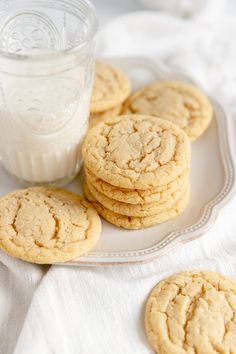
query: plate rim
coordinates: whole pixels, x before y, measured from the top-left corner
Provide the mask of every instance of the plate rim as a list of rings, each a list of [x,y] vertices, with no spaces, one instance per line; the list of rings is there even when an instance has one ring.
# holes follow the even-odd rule
[[[216,115],[217,131],[221,131],[219,138],[220,143],[219,148],[225,176],[222,188],[216,196],[206,203],[197,222],[180,230],[169,232],[162,241],[150,247],[134,251],[120,251],[104,252],[100,251],[92,252],[85,256],[65,263],[58,263],[55,265],[82,266],[102,266],[121,265],[140,264],[152,261],[160,257],[169,252],[179,244],[189,242],[202,236],[213,226],[221,210],[230,200],[236,192],[236,161],[233,152],[233,145],[234,129],[231,114],[219,100],[214,99],[209,96],[214,108],[214,112],[221,112]],[[165,78],[172,75],[175,79],[186,80],[193,83],[199,87],[202,86],[196,80],[191,78],[187,75],[178,71],[169,68],[158,60],[145,57],[107,57],[102,59],[110,63],[119,62],[125,62],[132,65],[148,67],[160,77]],[[220,117],[224,117],[224,120],[218,118]]]

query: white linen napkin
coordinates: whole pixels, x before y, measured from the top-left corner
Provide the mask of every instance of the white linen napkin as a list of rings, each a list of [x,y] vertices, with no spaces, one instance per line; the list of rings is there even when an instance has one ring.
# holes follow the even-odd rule
[[[141,265],[88,268],[59,267],[53,266],[49,269],[19,261],[0,253],[0,307],[1,311],[0,322],[0,354],[111,354],[134,354],[143,354],[152,353],[145,336],[143,322],[145,301],[152,287],[161,279],[175,272],[199,268],[215,270],[230,276],[236,280],[236,240],[235,236],[236,224],[235,212],[236,196],[219,215],[213,228],[204,236],[195,241],[179,246],[170,253],[151,263]],[[234,101],[236,66],[234,69],[235,47],[234,41],[236,30],[235,25],[221,21],[217,26],[194,22],[190,22],[157,13],[141,12],[122,17],[109,24],[100,33],[100,55],[148,55],[161,59],[166,63],[185,70],[199,80],[208,91],[219,96],[234,110],[236,109]]]
[[[209,18],[215,18],[220,16],[225,7],[225,0],[164,0],[166,1],[160,0],[140,0],[141,3],[148,8],[153,10],[164,11],[168,12],[174,15],[186,18],[197,16],[203,16]]]
[[[165,14],[160,14],[153,12],[144,11],[134,13],[131,15],[126,15],[113,21],[109,24],[100,32],[99,53],[105,56],[128,56],[139,55],[143,56],[147,55],[155,57],[161,60],[167,65],[176,69],[183,71],[192,76],[201,83],[204,88],[213,95],[223,100],[235,110],[236,106],[235,94],[236,90],[236,67],[235,63],[236,53],[235,34],[236,36],[236,25],[235,18],[226,17],[222,17],[220,22],[192,21],[181,20],[176,17]]]

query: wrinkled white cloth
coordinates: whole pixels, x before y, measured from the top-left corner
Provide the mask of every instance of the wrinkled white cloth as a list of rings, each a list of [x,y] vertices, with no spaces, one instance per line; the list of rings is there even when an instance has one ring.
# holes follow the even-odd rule
[[[150,9],[154,10],[165,11],[172,14],[180,17],[187,18],[198,16],[203,16],[209,18],[214,18],[219,17],[224,9],[225,5],[225,0],[163,0],[140,0],[143,5]]]
[[[217,271],[236,279],[236,220],[235,216],[236,196],[222,211],[213,227],[207,234],[195,241],[179,246],[166,255],[151,263],[141,265],[88,268],[59,267],[53,266],[51,268],[28,264],[14,259],[0,252],[0,354],[122,354],[145,354],[152,353],[145,336],[143,322],[145,300],[153,286],[161,279],[175,272],[199,268]],[[101,31],[99,55],[148,55],[162,60],[167,64],[186,71],[200,81],[207,90],[223,99],[232,111],[236,110],[235,96],[236,88],[235,44],[236,26],[229,19],[216,25],[204,23],[184,21],[167,15],[148,12],[142,12],[121,17],[109,24]]]
[[[162,60],[165,64],[178,70],[183,71],[192,76],[201,83],[204,88],[213,95],[225,100],[228,105],[235,110],[236,106],[235,94],[236,86],[236,67],[235,63],[236,55],[236,46],[235,42],[236,28],[235,18],[225,17],[219,22],[188,21],[179,19],[166,14],[159,14],[154,12],[142,11],[130,15],[126,15],[113,21],[102,30],[100,36],[99,52],[105,56],[130,56],[139,55],[143,56],[148,55]]]

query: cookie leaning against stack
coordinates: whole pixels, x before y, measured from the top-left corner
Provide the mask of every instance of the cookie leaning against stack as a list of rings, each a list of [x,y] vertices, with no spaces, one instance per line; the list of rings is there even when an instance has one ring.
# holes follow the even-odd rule
[[[96,69],[93,90],[91,99],[90,110],[90,127],[94,126],[101,121],[108,117],[112,117],[117,116],[121,113],[122,107],[123,102],[127,99],[131,91],[131,86],[130,82],[128,78],[122,71],[115,67],[107,63],[101,61],[97,61],[96,65]]]
[[[158,117],[160,116],[171,121],[183,129],[189,137],[191,141],[193,141],[200,137],[208,127],[213,117],[213,109],[208,99],[204,93],[196,87],[186,82],[169,80],[162,80],[158,82],[139,89],[132,94],[125,103],[123,110],[123,114],[147,114]]]
[[[190,142],[186,134],[179,128],[169,121],[149,116],[128,115],[107,120],[90,130],[83,145],[83,153],[86,177],[85,193],[87,197],[93,204],[98,213],[114,225],[130,229],[137,229],[154,225],[172,218],[180,213],[187,204],[189,192],[189,185],[188,178],[191,150]]]
[[[35,187],[13,192],[5,196],[0,199],[0,248],[11,255],[26,261],[42,264],[48,264],[67,261],[86,253],[94,247],[100,236],[101,232],[101,222],[97,213],[89,203],[79,196],[64,190],[42,187]]]

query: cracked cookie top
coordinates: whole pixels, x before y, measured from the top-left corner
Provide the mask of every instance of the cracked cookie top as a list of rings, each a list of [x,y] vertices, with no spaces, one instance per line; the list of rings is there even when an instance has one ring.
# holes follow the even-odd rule
[[[101,232],[101,221],[96,211],[81,197],[72,193],[63,190],[40,187],[35,187],[16,191],[5,196],[0,199],[0,248],[11,255],[24,260],[36,263],[47,264],[58,262],[68,261],[89,251],[96,244]]]
[[[106,182],[118,187],[134,189],[148,189],[165,185],[173,180],[184,172],[189,166],[191,151],[190,141],[185,132],[169,121],[149,116],[131,115],[127,115],[107,120],[90,130],[85,140],[83,147],[83,154],[85,166],[93,172],[98,177]]]
[[[98,61],[96,65],[96,70],[93,89],[90,106],[91,113],[96,113],[103,112],[116,106],[124,102],[129,95],[131,91],[131,85],[129,80],[127,76],[123,72],[109,64],[104,62]]]
[[[202,135],[210,123],[213,115],[213,109],[207,97],[197,88],[187,83],[179,81],[174,81],[164,80],[140,89],[133,93],[127,101],[124,108],[124,114],[149,114],[155,116],[160,116],[173,122],[185,130],[191,141],[193,141],[201,135]]]
[[[191,353],[206,354],[224,353],[226,354],[235,353],[236,333],[236,283],[219,274],[205,271],[191,271],[176,274],[160,282],[152,291],[149,297],[146,305],[145,322],[146,332],[151,345],[158,354],[166,353],[179,354]]]

